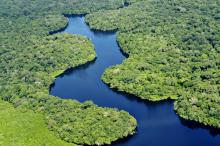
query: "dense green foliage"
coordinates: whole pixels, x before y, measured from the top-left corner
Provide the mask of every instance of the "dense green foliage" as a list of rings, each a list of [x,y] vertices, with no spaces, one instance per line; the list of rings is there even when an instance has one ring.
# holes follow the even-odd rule
[[[61,146],[59,145],[66,146],[75,146],[74,144],[70,144],[61,140],[57,139],[57,137],[50,131],[49,131],[42,115],[41,114],[37,114],[32,111],[25,110],[21,109],[16,109],[10,104],[1,100],[0,101],[0,118],[1,116],[0,125],[0,145],[5,146],[17,146],[36,145]]]
[[[176,64],[177,60],[174,58],[179,57],[179,52],[175,48],[169,47],[166,41],[162,37],[160,38],[152,37],[138,33],[139,34],[133,34],[121,33],[118,38],[118,42],[119,41],[122,48],[126,48],[123,50],[131,56],[121,65],[115,66],[106,70],[103,76],[103,80],[107,83],[111,85],[112,88],[117,88],[122,91],[126,91],[131,94],[135,94],[143,99],[147,99],[153,101],[170,98],[176,98],[180,92],[180,91],[175,90],[179,87],[178,82],[174,75],[180,73],[175,70],[181,68]],[[141,47],[134,48],[139,45]],[[145,56],[147,52],[147,57]]]
[[[119,30],[118,37],[118,41],[123,51],[129,55],[129,58],[119,65],[107,69],[102,78],[104,82],[108,83],[113,88],[133,94],[147,100],[156,101],[169,98],[176,99],[175,104],[175,109],[180,116],[186,119],[194,120],[207,125],[211,125],[216,127],[220,127],[220,1],[216,0],[209,1],[207,0],[142,0],[134,3],[127,7],[116,10],[106,11],[100,11],[87,15],[86,20],[91,28],[105,30]]]
[[[126,112],[108,108],[101,108],[90,102],[80,103],[74,100],[63,100],[48,95],[48,89],[54,78],[68,68],[78,66],[94,59],[95,55],[92,43],[85,38],[77,35],[59,34],[49,36],[49,33],[65,27],[68,20],[61,14],[79,14],[92,13],[85,17],[91,28],[105,30],[119,30],[118,41],[124,52],[128,54],[129,58],[119,65],[107,69],[102,78],[107,83],[113,88],[133,94],[147,100],[156,101],[170,98],[176,100],[174,108],[181,117],[217,127],[220,127],[220,2],[216,0],[126,0],[42,0],[0,0],[0,97],[4,100],[12,103],[15,108],[11,107],[8,103],[0,102],[0,116],[4,117],[1,122],[10,126],[1,125],[0,139],[4,138],[0,143],[6,145],[24,145],[30,143],[34,145],[51,144],[66,145],[65,141],[80,144],[96,145],[107,144],[133,133],[137,124],[135,119]],[[131,4],[127,7],[122,8],[125,3]],[[56,139],[51,131],[58,137],[62,140]],[[29,137],[19,133],[27,133]],[[42,139],[46,137],[47,142]]]
[[[102,108],[95,105],[91,102],[80,103],[74,100],[65,100],[55,97],[49,96],[49,88],[56,76],[68,68],[79,66],[95,59],[95,53],[93,45],[88,39],[78,35],[62,34],[49,35],[49,33],[64,28],[67,24],[67,19],[61,14],[73,14],[88,13],[102,9],[115,9],[123,6],[124,2],[120,0],[106,0],[108,1],[96,0],[91,1],[89,0],[61,0],[1,0],[0,3],[0,61],[0,98],[13,104],[15,109],[9,106],[4,107],[16,115],[21,114],[17,119],[6,115],[1,115],[6,117],[3,122],[10,123],[12,119],[14,121],[22,119],[23,116],[28,116],[25,119],[34,125],[30,127],[29,123],[26,128],[22,122],[17,124],[21,125],[22,132],[28,131],[31,137],[35,132],[34,128],[39,128],[39,134],[44,131],[48,136],[48,140],[55,139],[45,128],[45,124],[59,138],[68,142],[78,144],[97,145],[108,144],[118,139],[134,133],[137,124],[135,119],[126,112],[108,108]],[[19,129],[15,128],[11,134],[5,138],[6,145],[14,144],[15,145],[30,143],[34,145],[41,145],[45,143],[44,139],[40,144],[41,137],[36,134],[36,139],[30,138],[29,141],[22,142],[23,138],[19,137],[20,141],[14,141],[14,143],[9,143],[21,133]],[[17,109],[28,110],[33,110],[24,114]],[[57,144],[65,142],[57,139],[53,142]],[[39,122],[35,119],[39,118]]]
[[[124,137],[134,133],[134,129],[137,123],[135,119],[128,114],[127,112],[109,108],[102,108],[95,105],[89,101],[82,103],[80,103],[74,100],[64,100],[57,98],[49,96],[43,93],[35,93],[37,94],[28,95],[31,97],[16,98],[18,99],[13,100],[13,104],[23,109],[31,109],[39,113],[43,113],[46,117],[46,121],[48,126],[51,131],[54,131],[57,136],[66,141],[78,144],[96,145],[109,144],[113,141]]]

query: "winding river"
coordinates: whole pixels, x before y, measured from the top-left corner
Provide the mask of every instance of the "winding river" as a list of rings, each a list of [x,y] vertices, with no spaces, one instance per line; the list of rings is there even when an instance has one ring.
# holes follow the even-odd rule
[[[100,79],[105,69],[112,65],[121,64],[126,57],[122,54],[116,40],[116,32],[99,32],[90,30],[90,29],[84,21],[84,16],[73,16],[69,18],[69,26],[62,32],[74,34],[79,34],[89,37],[95,46],[97,56],[96,60],[88,64],[66,72],[58,77],[55,81],[55,84],[51,87],[50,94],[56,96],[63,98],[71,98],[82,102],[87,100],[91,100],[96,104],[100,106],[111,107],[127,111],[138,120],[138,125],[137,132],[135,135],[113,143],[114,146],[220,146],[220,131],[201,126],[201,125],[181,119],[176,115],[173,109],[173,101],[166,101],[157,103],[153,103],[140,100],[136,97],[111,90],[107,85],[103,83]]]

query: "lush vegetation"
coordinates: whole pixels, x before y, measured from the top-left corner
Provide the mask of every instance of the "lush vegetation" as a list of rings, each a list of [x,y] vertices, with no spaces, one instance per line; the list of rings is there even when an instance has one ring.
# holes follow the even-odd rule
[[[133,133],[137,124],[135,119],[126,112],[115,109],[98,107],[91,102],[80,103],[74,100],[65,100],[55,97],[49,96],[48,89],[55,77],[68,68],[87,63],[95,58],[95,54],[92,43],[82,36],[63,34],[49,35],[50,33],[65,27],[68,21],[62,14],[90,14],[86,16],[86,21],[91,28],[105,30],[118,30],[118,42],[124,52],[128,54],[129,58],[119,65],[107,69],[101,78],[113,88],[133,94],[143,99],[157,101],[170,98],[175,100],[174,108],[181,117],[220,128],[220,2],[216,0],[126,0],[61,0],[0,0],[0,97],[5,101],[0,101],[1,130],[0,137],[0,144],[7,145],[24,145],[30,143],[34,145],[54,144],[63,145],[70,143],[85,145],[94,145],[109,144],[113,141]],[[122,8],[125,4],[130,6]],[[5,122],[10,126],[4,126]],[[47,141],[42,139],[46,137]]]
[[[70,144],[61,140],[57,139],[57,137],[48,129],[43,117],[41,114],[37,114],[32,111],[30,111],[22,109],[16,109],[10,104],[1,100],[0,101],[0,118],[1,116],[0,125],[0,145],[14,146],[16,145],[20,146],[25,145],[40,145],[57,146],[61,146],[59,145],[66,146],[75,146],[74,144]]]
[[[29,144],[38,145],[56,145],[62,145],[67,144],[66,142],[83,145],[97,145],[108,144],[118,139],[134,133],[137,124],[135,119],[126,112],[115,109],[98,107],[91,102],[80,103],[74,100],[65,100],[55,97],[49,96],[49,88],[56,76],[68,68],[79,66],[95,59],[96,55],[92,44],[88,39],[78,35],[62,34],[57,34],[49,35],[50,33],[63,28],[67,25],[67,19],[61,14],[75,14],[88,13],[102,9],[115,9],[123,6],[124,2],[120,0],[109,0],[105,1],[99,0],[78,0],[74,1],[70,0],[39,0],[35,1],[23,0],[1,0],[0,3],[0,81],[0,95],[1,99],[12,104],[14,108],[6,103],[1,104],[1,119],[4,118],[1,122],[8,123],[11,127],[4,127],[7,125],[2,125],[1,137],[4,137],[4,141],[0,140],[5,145],[25,145]],[[50,130],[49,132],[46,127]]]
[[[174,107],[176,111],[181,117],[199,122],[208,125],[220,128],[220,10],[220,2],[217,0],[207,1],[209,0],[145,0],[135,2],[127,7],[116,10],[99,11],[86,16],[87,23],[94,29],[109,30],[119,29],[118,37],[118,41],[123,51],[129,55],[129,58],[123,62],[123,64],[112,67],[106,70],[102,78],[110,87],[133,94],[143,99],[154,101],[163,100],[168,98],[175,99],[175,103]]]
[[[172,75],[175,73],[179,73],[174,70],[181,67],[176,66],[176,57],[178,57],[179,53],[176,49],[168,46],[167,41],[162,38],[153,37],[139,33],[135,34],[119,33],[118,40],[122,48],[126,48],[123,50],[131,56],[121,65],[115,66],[110,68],[106,70],[103,76],[103,80],[107,83],[110,84],[111,88],[117,88],[121,91],[125,91],[131,94],[134,94],[143,99],[147,99],[153,101],[155,101],[170,98],[174,99],[181,92],[177,90],[178,86],[177,79]],[[139,48],[135,48],[136,46],[140,46]],[[147,57],[145,56],[147,52]],[[167,61],[169,58],[169,62]],[[163,60],[160,59],[163,58]]]

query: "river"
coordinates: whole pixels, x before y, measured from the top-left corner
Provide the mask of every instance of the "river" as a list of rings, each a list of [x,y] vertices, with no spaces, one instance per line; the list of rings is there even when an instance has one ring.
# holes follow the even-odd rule
[[[56,96],[63,98],[68,98],[75,99],[82,102],[87,100],[91,100],[96,104],[100,106],[117,108],[128,112],[137,119],[138,125],[137,132],[135,135],[113,143],[114,146],[220,146],[220,131],[214,129],[208,128],[194,122],[190,122],[179,118],[175,113],[173,109],[173,101],[167,101],[154,103],[141,100],[136,97],[122,93],[117,92],[112,90],[104,83],[100,79],[105,69],[112,65],[121,64],[126,57],[122,53],[116,41],[116,32],[108,32],[92,31],[84,21],[84,16],[73,16],[69,18],[69,24],[66,29],[62,32],[74,34],[80,34],[89,38],[94,44],[97,55],[97,59],[90,63],[82,66],[70,71],[68,71],[58,77],[55,81],[54,85],[51,87],[50,94]]]

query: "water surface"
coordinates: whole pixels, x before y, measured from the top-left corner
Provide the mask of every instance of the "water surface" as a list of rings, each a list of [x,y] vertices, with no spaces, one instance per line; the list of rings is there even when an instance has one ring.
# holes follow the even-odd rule
[[[111,107],[127,111],[138,120],[138,126],[136,135],[124,139],[114,143],[111,145],[118,146],[220,146],[220,134],[219,130],[207,128],[193,122],[189,122],[181,119],[176,115],[173,109],[173,102],[169,101],[154,103],[143,101],[134,96],[120,93],[112,90],[100,80],[101,76],[106,68],[113,65],[120,64],[125,59],[118,46],[116,40],[116,32],[101,32],[93,31],[85,24],[83,16],[75,16],[69,18],[69,26],[62,32],[74,34],[80,34],[89,38],[94,44],[97,55],[97,59],[91,63],[67,72],[56,79],[55,83],[51,89],[50,94],[56,96],[63,98],[71,98],[83,102],[87,100],[91,100],[96,104],[100,106]]]

